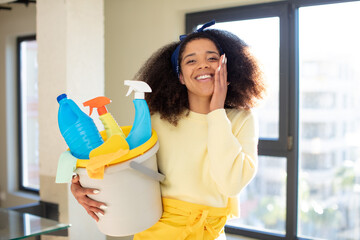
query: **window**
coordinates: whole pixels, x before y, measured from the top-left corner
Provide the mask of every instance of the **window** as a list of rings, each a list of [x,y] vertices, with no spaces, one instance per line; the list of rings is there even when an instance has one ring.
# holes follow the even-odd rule
[[[186,14],[186,32],[190,32],[199,25],[214,18],[218,23],[212,28],[220,28],[231,31],[248,43],[263,66],[270,88],[270,95],[264,105],[258,110],[260,130],[259,153],[259,169],[255,178],[240,194],[241,217],[227,222],[226,232],[259,239],[360,239],[360,94],[360,58],[360,34],[354,30],[360,21],[360,1],[318,0],[290,0],[284,1]]]
[[[35,36],[27,36],[17,38],[18,64],[18,96],[19,142],[19,189],[37,192],[39,191],[39,137],[38,114],[38,84],[37,77],[38,73],[37,68],[37,44]]]
[[[301,156],[300,160],[299,178],[303,180],[299,184],[299,202],[298,235],[311,238],[334,239],[359,239],[360,223],[360,191],[355,189],[360,186],[360,182],[354,180],[360,173],[355,167],[360,165],[360,130],[359,126],[360,118],[359,110],[360,106],[359,96],[360,80],[359,61],[356,56],[360,53],[359,43],[360,35],[354,32],[348,27],[360,22],[360,2],[350,2],[346,3],[303,7],[299,8],[299,52],[300,76],[299,83],[300,99],[310,93],[315,101],[310,101],[299,109],[299,120],[302,125],[299,146]],[[306,65],[310,60],[317,70],[316,74],[309,74]],[[345,125],[351,127],[351,131],[346,131],[342,134],[341,128]],[[316,107],[316,112],[310,109]]]
[[[268,115],[268,118],[260,118],[260,135],[262,138],[277,139],[279,138],[279,78],[279,17],[269,17],[267,18],[259,18],[255,19],[226,22],[220,22],[213,27],[229,31],[239,36],[242,36],[242,40],[249,44],[254,54],[258,59],[267,78],[269,85],[268,93],[269,95],[268,99],[258,110],[261,115]],[[257,28],[257,32],[253,30]],[[262,39],[268,39],[265,41]]]
[[[285,233],[286,205],[286,158],[262,156],[260,156],[259,161],[265,163],[269,162],[271,166],[264,165],[260,164],[257,174],[251,183],[240,193],[240,204],[241,214],[240,218],[229,220],[228,225],[237,228],[243,227],[283,234]],[[273,175],[275,171],[277,175]]]

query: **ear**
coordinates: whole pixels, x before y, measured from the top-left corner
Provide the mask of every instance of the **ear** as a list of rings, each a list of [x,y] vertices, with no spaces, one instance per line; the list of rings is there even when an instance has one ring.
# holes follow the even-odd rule
[[[181,84],[185,85],[184,77],[183,76],[181,72],[179,74],[179,79]]]

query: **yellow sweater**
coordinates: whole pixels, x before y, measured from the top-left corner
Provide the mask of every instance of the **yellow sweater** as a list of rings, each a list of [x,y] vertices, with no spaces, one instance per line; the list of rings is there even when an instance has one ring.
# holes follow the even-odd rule
[[[256,173],[257,165],[257,155],[258,129],[252,111],[229,109],[219,109],[207,114],[200,114],[193,112],[181,119],[176,127],[161,119],[159,114],[153,114],[152,119],[152,126],[158,134],[160,148],[157,154],[159,167],[159,171],[167,176],[161,187],[163,197],[181,200],[183,201],[215,207],[227,207],[229,197],[234,197],[246,186]]]

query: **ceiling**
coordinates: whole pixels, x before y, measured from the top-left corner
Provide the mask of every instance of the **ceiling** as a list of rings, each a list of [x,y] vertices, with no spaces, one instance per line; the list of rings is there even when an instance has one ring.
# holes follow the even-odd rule
[[[36,0],[20,0],[14,1],[4,0],[0,0],[0,10],[10,10],[12,9],[12,5],[15,4],[25,4],[26,6],[30,3],[36,3]]]

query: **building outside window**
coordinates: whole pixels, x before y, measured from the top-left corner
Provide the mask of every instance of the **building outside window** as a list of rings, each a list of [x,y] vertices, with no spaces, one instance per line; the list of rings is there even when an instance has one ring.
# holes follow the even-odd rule
[[[360,176],[360,112],[360,98],[358,92],[360,88],[360,80],[359,61],[356,56],[360,53],[359,43],[360,34],[353,31],[348,27],[360,22],[359,12],[360,8],[360,2],[345,3],[303,7],[299,9],[299,42],[300,64],[299,80],[300,102],[299,116],[302,127],[300,134],[299,148],[301,153],[299,175],[300,180],[299,187],[299,219],[298,228],[299,235],[315,238],[332,239],[360,239],[360,182],[355,179]],[[315,74],[309,74],[306,66],[310,61],[318,70]],[[354,126],[351,131],[341,132],[343,125],[348,126]],[[309,104],[307,96],[310,92],[316,100]],[[314,169],[308,169],[309,164],[314,163]],[[316,98],[314,90],[318,91]],[[354,155],[352,149],[356,149]]]

